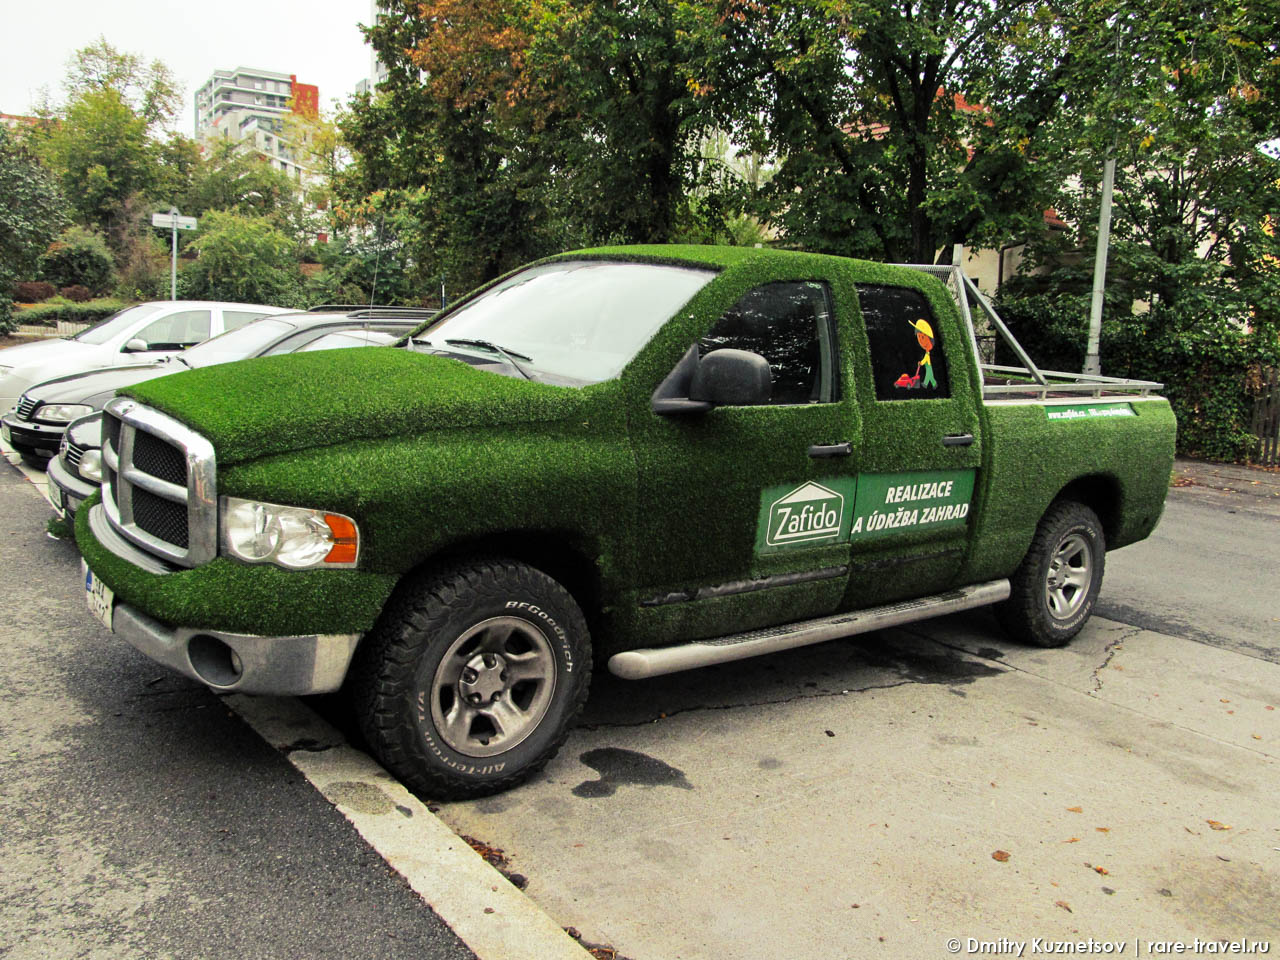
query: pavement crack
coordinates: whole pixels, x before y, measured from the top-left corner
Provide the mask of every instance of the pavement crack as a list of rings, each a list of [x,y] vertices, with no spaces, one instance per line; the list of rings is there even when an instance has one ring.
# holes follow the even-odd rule
[[[684,714],[696,712],[737,710],[792,703],[806,700],[839,697],[914,684],[916,680],[904,679],[891,683],[875,684],[862,687],[815,693],[803,693],[781,698],[730,704],[710,705],[697,705],[663,713],[659,716],[639,721],[623,722],[579,723],[577,728],[592,731],[607,729],[622,729],[646,726]]]
[[[1107,643],[1104,647],[1104,660],[1091,672],[1091,679],[1093,686],[1092,693],[1095,695],[1100,693],[1103,682],[1100,672],[1107,668],[1126,640],[1131,639],[1141,633],[1142,629],[1132,629],[1123,633],[1115,639]]]

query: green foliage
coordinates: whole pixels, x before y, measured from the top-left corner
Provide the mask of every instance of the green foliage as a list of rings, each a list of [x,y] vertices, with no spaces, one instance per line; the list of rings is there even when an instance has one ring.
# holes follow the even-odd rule
[[[295,243],[267,219],[211,210],[202,220],[200,233],[191,246],[198,258],[182,272],[180,279],[183,295],[190,298],[281,305],[296,305],[301,295]]]
[[[404,245],[394,238],[383,238],[382,243],[376,235],[352,239],[340,236],[326,243],[316,245],[315,256],[324,269],[306,281],[305,300],[308,304],[336,303],[358,304],[369,303],[415,306],[427,301],[438,303],[435,289],[430,285],[423,287],[413,282],[410,265]]]
[[[45,147],[50,166],[58,172],[64,189],[82,223],[108,231],[115,227],[128,198],[149,189],[156,180],[155,154],[145,118],[135,113],[115,89],[106,88],[86,91],[69,105],[61,122],[55,126]]]
[[[282,171],[271,167],[261,156],[247,151],[240,144],[225,142],[213,146],[205,160],[193,168],[191,178],[179,205],[184,214],[200,217],[211,211],[228,211],[245,216],[266,219],[279,229],[292,233],[298,225],[301,215],[298,183]]]
[[[7,129],[0,127],[0,216],[0,334],[12,329],[12,283],[21,276],[32,276],[39,256],[65,221],[64,202],[55,182],[29,150],[14,142]]]
[[[128,306],[129,301],[105,298],[81,303],[66,302],[54,302],[36,305],[25,309],[16,314],[14,321],[29,325],[43,325],[53,327],[60,321],[92,324],[108,318]]]
[[[159,59],[148,62],[138,55],[119,50],[100,36],[98,40],[78,50],[68,62],[64,85],[70,99],[75,100],[86,94],[103,90],[113,90],[131,110],[142,117],[149,126],[173,120],[181,106],[181,88],[171,69]]]
[[[113,259],[105,241],[98,232],[74,225],[59,235],[40,257],[38,266],[41,278],[60,288],[72,285],[80,285],[88,288],[91,292],[100,294],[110,286],[113,278]]]

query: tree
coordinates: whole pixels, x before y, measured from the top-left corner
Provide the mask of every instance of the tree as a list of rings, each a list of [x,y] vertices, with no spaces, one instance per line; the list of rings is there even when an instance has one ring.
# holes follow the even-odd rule
[[[270,219],[279,228],[291,233],[301,215],[298,183],[285,173],[270,166],[259,155],[247,152],[237,143],[225,142],[211,146],[208,157],[193,169],[185,194],[180,197],[182,210],[198,217],[211,210],[233,211],[246,216]]]
[[[68,106],[64,119],[51,130],[46,148],[49,164],[59,174],[63,187],[82,223],[103,229],[111,239],[121,228],[120,214],[127,198],[148,191],[156,181],[156,150],[149,137],[145,118],[135,113],[115,89],[104,88],[85,92]]]
[[[64,200],[53,178],[43,169],[34,155],[14,142],[7,129],[0,127],[0,196],[5,200],[0,206],[0,331],[7,329],[11,321],[12,287],[14,281],[32,275],[37,259],[66,220]]]
[[[145,120],[149,127],[171,122],[181,107],[181,87],[170,68],[160,60],[145,61],[141,56],[119,50],[100,36],[97,41],[79,49],[68,61],[64,86],[70,101],[74,102],[88,93],[105,90],[116,91],[126,105]]]
[[[1051,181],[1035,174],[1030,162],[1061,104],[1072,61],[1069,18],[1039,0],[786,0],[764,4],[749,0],[720,0],[722,43],[708,63],[702,85],[737,141],[778,160],[776,174],[765,188],[747,199],[791,243],[822,251],[897,261],[931,262],[940,250],[948,259],[952,243],[992,243],[1039,227]]]
[[[280,305],[295,305],[300,298],[300,280],[294,241],[265,218],[245,216],[233,212],[211,211],[204,216],[199,237],[190,246],[197,254],[196,260],[182,272],[183,294],[194,298]]]

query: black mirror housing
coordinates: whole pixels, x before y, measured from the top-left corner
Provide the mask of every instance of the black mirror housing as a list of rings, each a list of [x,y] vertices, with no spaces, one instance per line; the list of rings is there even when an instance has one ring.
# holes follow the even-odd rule
[[[766,404],[770,401],[772,389],[772,375],[767,359],[753,352],[729,348],[723,348],[712,351],[701,358],[693,374],[689,396],[691,400],[708,402],[712,404],[737,406]]]

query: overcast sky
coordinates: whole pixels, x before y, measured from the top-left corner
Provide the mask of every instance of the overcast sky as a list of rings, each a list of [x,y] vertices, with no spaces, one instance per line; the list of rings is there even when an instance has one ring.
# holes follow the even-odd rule
[[[74,51],[103,36],[116,48],[166,62],[183,86],[183,110],[176,127],[188,136],[193,135],[193,96],[214,70],[247,66],[297,75],[299,81],[319,86],[322,107],[328,110],[334,98],[343,101],[370,72],[370,51],[356,25],[371,22],[371,0],[219,0],[215,3],[184,3],[143,0],[22,0],[4,5],[3,28],[7,39],[0,68],[0,112],[25,115],[44,86],[60,101],[66,62]]]

